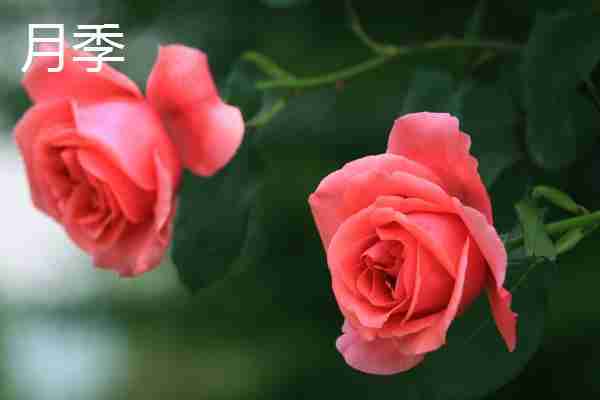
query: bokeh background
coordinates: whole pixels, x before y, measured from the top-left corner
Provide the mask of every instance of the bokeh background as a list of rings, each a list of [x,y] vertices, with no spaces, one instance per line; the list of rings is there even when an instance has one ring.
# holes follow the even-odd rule
[[[270,7],[287,2],[230,0],[170,1],[145,0],[99,1],[0,0],[0,398],[21,400],[172,399],[363,398],[399,396],[396,388],[379,379],[366,380],[346,366],[333,346],[342,322],[329,287],[329,278],[319,239],[304,201],[323,175],[357,156],[384,151],[386,133],[400,111],[416,71],[435,69],[460,73],[469,54],[453,52],[425,52],[401,59],[347,84],[352,96],[344,96],[335,127],[325,124],[322,129],[293,130],[294,140],[268,141],[268,157],[279,162],[277,170],[268,171],[263,195],[261,255],[224,280],[192,297],[178,281],[177,272],[167,260],[159,269],[132,281],[92,268],[90,260],[69,241],[61,228],[31,207],[23,166],[12,138],[12,127],[30,103],[19,84],[27,49],[27,25],[31,23],[64,23],[67,35],[75,31],[76,24],[119,23],[124,34],[126,63],[114,64],[143,87],[160,43],[179,42],[205,50],[221,87],[244,50],[260,50],[299,75],[316,74],[359,62],[369,54],[349,30],[342,1],[315,1],[289,8]],[[550,291],[543,345],[520,375],[491,395],[489,399],[564,398],[593,398],[600,393],[600,294],[600,254],[597,234],[560,259]],[[516,220],[511,205],[534,183],[552,184],[566,190],[589,209],[600,209],[600,125],[595,126],[599,134],[574,164],[557,172],[546,172],[534,166],[525,154],[502,171],[490,188],[500,232],[512,229]],[[371,0],[354,2],[367,30],[376,38],[400,44],[417,42],[451,34],[460,36],[479,2],[398,2]],[[486,38],[524,43],[536,14],[566,8],[560,1],[488,1],[481,31]],[[502,58],[483,72],[482,78],[494,83],[511,62]],[[573,1],[567,7],[599,10],[598,3]],[[319,114],[321,98],[317,96],[306,115]],[[311,139],[328,135],[317,148]],[[344,124],[345,112],[359,116]],[[479,136],[480,144],[499,138]],[[198,254],[198,268],[202,268],[202,255]]]

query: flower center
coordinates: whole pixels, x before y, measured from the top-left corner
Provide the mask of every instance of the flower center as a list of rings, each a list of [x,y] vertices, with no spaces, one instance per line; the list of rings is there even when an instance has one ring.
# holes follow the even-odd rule
[[[398,276],[405,259],[404,252],[404,245],[396,241],[378,241],[363,253],[361,257],[362,271],[361,276],[357,284],[359,291],[374,304],[382,306],[388,305],[392,303],[396,300],[395,292],[398,281]]]

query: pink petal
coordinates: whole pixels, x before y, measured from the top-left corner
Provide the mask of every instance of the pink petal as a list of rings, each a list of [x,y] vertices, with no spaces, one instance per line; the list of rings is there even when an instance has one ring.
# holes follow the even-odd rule
[[[211,176],[226,165],[234,156],[243,139],[244,123],[241,113],[237,108],[224,103],[218,97],[195,105],[178,113],[160,113],[163,119],[174,143],[179,152],[183,165],[196,174],[203,176]]]
[[[136,276],[149,271],[159,265],[162,258],[167,249],[171,234],[171,225],[170,221],[162,230],[156,231],[154,221],[149,220],[141,224],[135,225],[129,225],[120,238],[113,246],[105,250],[96,251],[94,255],[94,264],[98,267],[112,270],[117,272],[124,277],[129,277]]]
[[[34,148],[41,135],[55,127],[65,128],[74,126],[74,120],[70,104],[66,101],[55,101],[32,106],[23,116],[18,122],[15,128],[15,137],[25,164],[30,190],[32,201],[37,208],[47,213],[56,218],[57,214],[51,201],[47,198],[49,191],[47,185],[36,172],[36,166],[34,162]]]
[[[403,172],[405,176],[412,176],[413,191],[422,186],[426,192],[432,193],[435,199],[439,199],[439,187],[435,189],[437,183],[441,183],[440,179],[428,169],[404,157],[388,154],[382,154],[374,156],[368,156],[348,163],[343,168],[332,173],[323,179],[314,193],[310,195],[309,200],[310,207],[325,248],[329,247],[329,242],[341,223],[361,208],[371,203],[381,196],[396,195],[400,189],[398,185],[404,184],[400,178],[388,178],[395,172]],[[364,189],[372,182],[383,190]],[[357,187],[347,194],[346,193],[352,182]],[[420,193],[414,196],[422,200],[424,196]]]
[[[356,369],[365,373],[383,375],[390,375],[406,371],[414,367],[422,361],[424,357],[423,355],[405,355],[400,352],[394,339],[385,339],[377,338],[371,341],[367,341],[363,339],[347,324],[345,331],[336,341],[336,346],[338,350],[343,356],[347,364]]]
[[[498,287],[493,281],[488,287],[487,291],[490,304],[495,322],[510,352],[515,350],[517,337],[516,332],[517,314],[511,311],[512,294],[502,287]]]
[[[454,277],[456,273],[455,260],[452,254],[446,246],[440,246],[439,239],[441,238],[435,236],[435,231],[429,231],[408,217],[413,214],[406,215],[389,208],[377,208],[371,214],[371,220],[373,225],[379,227],[392,223],[397,223],[412,236],[417,240],[417,242],[430,252],[444,268],[450,276]],[[444,236],[440,239],[445,239],[449,236]]]
[[[109,162],[100,154],[91,150],[79,149],[77,152],[78,159],[83,169],[107,185],[115,196],[120,208],[123,212],[125,217],[131,222],[138,223],[142,222],[151,215],[155,194],[141,189],[132,182],[124,173]]]
[[[161,47],[156,61],[148,80],[147,91],[149,101],[158,112],[165,123],[182,159],[183,165],[199,175],[208,176],[214,174],[232,159],[243,139],[244,123],[241,113],[238,109],[222,102],[216,90],[205,54],[199,50],[180,45],[171,45]]]
[[[491,283],[488,284],[487,291],[492,311],[496,324],[510,351],[514,350],[516,343],[516,324],[517,314],[511,311],[511,295],[503,286],[506,274],[507,262],[507,256],[506,251],[502,242],[492,225],[490,225],[482,214],[473,208],[462,206],[456,198],[454,201],[457,212],[462,219],[469,230],[471,236],[479,248],[490,269]]]
[[[486,190],[477,171],[478,164],[476,159],[470,155],[470,137],[459,130],[458,120],[448,114],[423,112],[406,115],[396,120],[389,137],[387,152],[404,156],[429,168],[442,179],[444,187],[448,193],[459,198],[465,204],[478,210],[492,223],[492,211],[490,201]]]
[[[59,72],[47,72],[48,67],[55,67],[58,63],[58,57],[36,57],[23,79],[22,83],[32,100],[37,103],[51,101],[59,99],[73,99],[79,102],[92,102],[116,97],[136,99],[142,99],[142,95],[135,83],[123,74],[104,63],[98,73],[87,72],[86,68],[96,63],[72,61],[74,56],[85,56],[90,54],[66,47],[64,54],[64,69]]]
[[[108,250],[96,253],[94,259],[96,265],[101,268],[106,268],[115,270],[123,276],[135,276],[147,272],[160,264],[162,258],[168,247],[172,231],[172,222],[175,211],[175,186],[173,185],[172,172],[158,151],[154,151],[154,157],[157,179],[157,198],[154,210],[154,220],[151,219],[141,224],[131,226],[123,236],[121,240]]]
[[[469,252],[469,238],[464,245],[462,253],[457,270],[457,275],[454,288],[448,305],[444,311],[439,314],[439,318],[435,323],[419,332],[398,338],[399,347],[401,352],[410,355],[415,355],[427,353],[436,350],[445,343],[447,331],[450,325],[457,315],[462,298],[466,272],[469,262],[468,258]]]
[[[78,134],[89,141],[94,150],[102,153],[132,180],[134,184],[147,191],[151,191],[157,188],[157,179],[155,171],[155,150],[160,152],[168,163],[168,167],[172,174],[173,185],[179,181],[180,169],[175,151],[156,113],[146,104],[142,102],[125,100],[115,100],[89,105],[74,105],[76,123]]]
[[[456,212],[460,217],[469,231],[470,235],[477,245],[488,264],[494,280],[498,286],[502,286],[505,280],[507,263],[507,255],[503,244],[495,229],[480,212],[470,207],[463,206],[457,198],[453,200]]]

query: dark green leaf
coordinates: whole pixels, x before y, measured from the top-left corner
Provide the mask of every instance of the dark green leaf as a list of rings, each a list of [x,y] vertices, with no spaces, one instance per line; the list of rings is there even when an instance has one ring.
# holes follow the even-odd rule
[[[524,243],[527,255],[529,256],[545,258],[551,260],[555,260],[557,254],[555,246],[545,230],[542,217],[541,212],[531,200],[525,199],[518,202],[515,206],[522,230],[524,238]]]
[[[441,112],[448,111],[448,104],[456,85],[451,75],[445,71],[430,69],[420,69],[416,71],[403,103],[402,110],[402,114],[425,111],[434,112]]]
[[[255,82],[264,79],[264,75],[258,70],[254,64],[243,60],[238,60],[230,72],[225,83],[223,93],[223,99],[228,103],[237,107],[241,110],[245,120],[250,119],[259,109],[261,105],[263,93],[256,89]]]
[[[335,135],[327,138],[323,133],[325,126],[326,120],[330,119],[336,103],[336,95],[333,89],[313,90],[301,95],[292,97],[287,103],[282,111],[257,131],[257,141],[261,147],[270,147],[270,151],[274,151],[273,146],[279,148],[286,147],[294,152],[294,146],[317,147],[325,142],[330,142],[336,139]]]
[[[513,309],[519,316],[517,327],[517,344],[515,352],[509,353],[490,315],[490,310],[484,295],[462,316],[456,320],[450,330],[446,346],[434,353],[423,363],[425,380],[430,386],[431,396],[426,398],[443,399],[473,399],[480,398],[492,392],[516,376],[523,368],[539,347],[543,336],[546,307],[546,284],[552,269],[543,263],[533,267],[528,263],[526,268],[510,269],[507,281],[520,282],[518,289],[508,285],[513,293]]]
[[[185,173],[181,190],[173,240],[173,259],[183,283],[193,291],[200,289],[225,276],[242,252],[249,237],[256,238],[256,226],[249,222],[258,188],[257,176],[261,164],[248,136],[233,160],[222,170],[212,177],[208,178],[194,176],[190,172]]]
[[[475,8],[473,13],[467,22],[464,36],[466,40],[467,39],[479,39],[482,29],[485,16],[487,9],[487,0],[480,0]]]
[[[529,150],[535,162],[546,168],[557,168],[567,165],[577,158],[581,150],[586,150],[585,143],[590,140],[587,136],[597,137],[598,131],[588,131],[582,132],[578,125],[580,117],[574,118],[580,103],[572,100],[579,95],[575,91],[579,83],[587,79],[600,58],[600,17],[592,15],[562,14],[557,16],[538,18],[525,49],[522,69],[525,107],[528,114],[527,127],[527,142]]]
[[[308,4],[311,0],[261,0],[262,3],[267,6],[275,8],[285,8],[299,6]]]
[[[460,110],[458,114],[461,120],[461,129],[471,136],[472,152],[479,160],[479,172],[487,188],[492,185],[503,170],[515,164],[521,157],[515,133],[516,119],[517,115],[513,101],[508,89],[498,84],[478,85],[468,85],[463,92],[458,92],[461,98],[459,104]]]
[[[469,134],[472,140],[472,151],[479,161],[479,171],[485,184],[490,187],[502,170],[509,167],[521,158],[515,134],[516,112],[513,100],[507,88],[500,85],[481,84],[474,81],[466,81],[457,86],[449,72],[429,69],[416,72],[404,102],[402,113],[425,111],[442,112],[449,112],[460,119],[461,129]]]

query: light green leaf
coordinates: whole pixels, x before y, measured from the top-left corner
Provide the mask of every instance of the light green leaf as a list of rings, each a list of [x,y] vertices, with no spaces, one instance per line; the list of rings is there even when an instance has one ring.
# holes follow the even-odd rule
[[[545,199],[556,206],[565,210],[566,211],[577,214],[585,213],[586,212],[585,208],[579,205],[566,193],[556,188],[542,185],[539,185],[534,188],[532,192],[532,196],[534,199],[541,198]]]
[[[556,245],[557,254],[562,254],[567,252],[573,249],[585,236],[584,230],[580,228],[576,228],[565,233],[557,240]]]
[[[557,251],[552,241],[545,230],[540,210],[536,206],[530,199],[525,199],[518,202],[515,207],[521,226],[523,232],[525,249],[528,256],[545,258],[553,261],[556,259]]]

